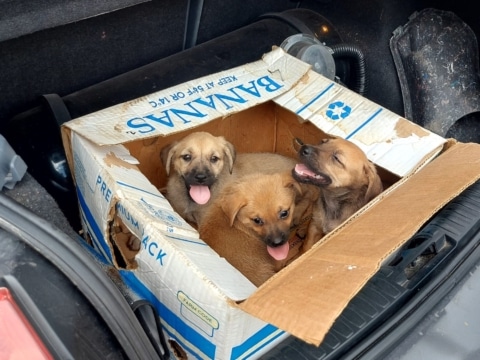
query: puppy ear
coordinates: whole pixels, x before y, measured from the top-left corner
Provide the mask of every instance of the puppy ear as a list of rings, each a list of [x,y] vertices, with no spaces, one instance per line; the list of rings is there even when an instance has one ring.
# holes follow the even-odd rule
[[[236,217],[241,208],[243,208],[247,204],[245,200],[238,191],[229,191],[223,196],[219,198],[222,210],[223,210],[229,221],[230,226],[233,226]],[[230,189],[233,190],[235,189]]]
[[[236,151],[234,145],[224,139],[224,153],[227,159],[228,159],[229,171],[231,173],[232,173],[235,160],[236,156]]]
[[[365,201],[367,202],[371,200],[378,195],[383,191],[383,185],[379,176],[378,175],[374,164],[369,161],[365,166],[365,170],[367,177],[368,181],[368,185],[367,190],[365,196]]]
[[[166,169],[166,172],[167,176],[169,175],[171,163],[171,160],[175,152],[175,148],[178,142],[175,142],[165,146],[161,149],[160,156],[163,163]]]
[[[304,142],[299,138],[294,138],[292,144],[293,142],[293,147],[296,152],[298,152],[300,149],[303,144],[304,146]]]

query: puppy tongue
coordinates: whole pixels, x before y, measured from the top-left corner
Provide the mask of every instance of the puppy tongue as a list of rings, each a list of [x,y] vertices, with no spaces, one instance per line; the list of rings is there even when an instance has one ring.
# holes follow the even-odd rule
[[[303,164],[296,164],[295,168],[295,172],[300,175],[304,175],[308,176],[315,177],[316,174],[314,173]]]
[[[282,260],[286,258],[288,254],[289,250],[289,246],[290,247],[288,242],[286,242],[286,243],[280,246],[276,247],[267,246],[267,250],[270,255],[276,260]]]
[[[207,203],[210,198],[210,191],[208,187],[209,186],[199,185],[192,185],[190,188],[189,193],[192,199],[198,204],[202,205],[206,203]]]

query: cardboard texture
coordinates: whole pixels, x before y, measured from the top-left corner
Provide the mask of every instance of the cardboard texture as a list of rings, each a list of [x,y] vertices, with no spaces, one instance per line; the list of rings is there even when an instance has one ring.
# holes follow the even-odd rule
[[[256,358],[290,334],[313,344],[319,345],[341,311],[375,272],[384,259],[409,239],[438,209],[480,176],[479,145],[453,144],[312,71],[308,65],[276,48],[259,61],[193,81],[85,116],[64,124],[62,134],[69,164],[75,179],[85,234],[99,252],[120,269],[126,283],[139,294],[153,303],[159,311],[167,337],[188,355],[198,358],[233,359]],[[357,144],[377,166],[387,189],[379,196],[324,239],[305,255],[280,272],[258,289],[200,239],[197,232],[175,212],[160,191],[166,184],[167,177],[159,155],[162,147],[194,131],[208,131],[215,135],[223,135],[241,152],[269,151],[296,157],[292,139],[297,137],[308,143],[316,143],[329,135],[341,136]]]
[[[383,260],[402,245],[404,240],[410,239],[425,222],[450,200],[476,181],[480,175],[480,146],[472,144],[464,144],[458,143],[427,166],[404,182],[393,191],[383,194],[377,203],[363,212],[361,216],[352,219],[347,226],[343,226],[290,266],[288,270],[277,274],[275,279],[264,285],[241,305],[243,309],[284,329],[295,328],[295,335],[312,344],[320,344],[324,336],[342,309],[338,304],[347,305],[346,299],[351,299],[378,269]],[[292,315],[292,306],[298,306],[298,294],[305,303]],[[454,177],[450,174],[462,174]]]

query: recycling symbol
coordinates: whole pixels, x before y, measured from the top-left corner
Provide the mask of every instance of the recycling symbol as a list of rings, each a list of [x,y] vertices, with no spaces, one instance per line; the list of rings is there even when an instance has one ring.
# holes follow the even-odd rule
[[[335,120],[344,119],[350,115],[351,111],[351,107],[345,104],[341,101],[337,101],[330,104],[326,112],[326,115],[333,120]]]

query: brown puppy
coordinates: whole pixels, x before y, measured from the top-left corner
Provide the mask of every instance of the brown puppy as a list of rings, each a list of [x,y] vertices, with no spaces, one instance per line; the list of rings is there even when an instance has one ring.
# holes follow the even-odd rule
[[[364,152],[352,142],[341,138],[325,139],[318,145],[309,145],[303,144],[297,152],[302,163],[297,165],[293,172],[294,178],[300,182],[316,185],[321,189],[321,193],[313,212],[313,218],[309,227],[304,249],[308,249],[323,236],[331,231],[380,193],[383,191],[382,183],[374,165],[367,158]]]
[[[222,180],[232,172],[236,154],[234,146],[222,136],[217,137],[205,132],[194,132],[180,140],[164,147],[160,155],[167,172],[168,178],[166,192],[166,196],[173,208],[178,213],[187,221],[197,225],[204,206],[216,192],[220,186]]]
[[[208,207],[198,230],[201,238],[211,247],[247,277],[254,285],[259,286],[284,266],[297,253],[291,253],[289,240],[295,233],[295,222],[306,213],[303,203],[296,212],[296,203],[303,200],[300,184],[292,178],[291,171],[286,171],[281,173],[273,173],[269,174],[255,173],[240,177],[227,184],[212,205]]]

